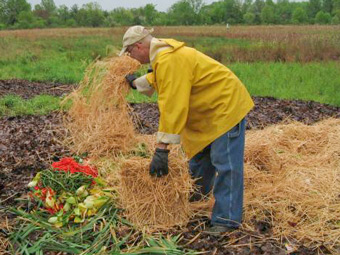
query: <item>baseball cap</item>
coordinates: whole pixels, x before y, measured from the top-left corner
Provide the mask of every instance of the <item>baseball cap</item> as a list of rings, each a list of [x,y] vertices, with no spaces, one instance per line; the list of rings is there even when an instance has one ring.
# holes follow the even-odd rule
[[[128,29],[125,33],[123,37],[123,47],[119,54],[119,56],[123,55],[125,52],[128,46],[133,44],[139,41],[149,35],[153,32],[153,29],[152,28],[149,30],[142,26],[138,25],[137,26],[133,26]]]

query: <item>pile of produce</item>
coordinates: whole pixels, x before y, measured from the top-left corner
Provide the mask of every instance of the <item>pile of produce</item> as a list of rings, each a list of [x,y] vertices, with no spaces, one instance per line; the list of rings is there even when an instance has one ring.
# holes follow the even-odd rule
[[[80,223],[84,222],[86,218],[95,215],[102,206],[112,198],[111,192],[105,188],[104,181],[99,177],[96,169],[87,165],[81,165],[72,158],[64,158],[57,162],[52,163],[52,168],[39,172],[28,185],[32,189],[29,196],[37,203],[36,210],[45,211],[52,215],[47,222],[54,224],[57,228],[66,224],[71,220],[76,223]]]

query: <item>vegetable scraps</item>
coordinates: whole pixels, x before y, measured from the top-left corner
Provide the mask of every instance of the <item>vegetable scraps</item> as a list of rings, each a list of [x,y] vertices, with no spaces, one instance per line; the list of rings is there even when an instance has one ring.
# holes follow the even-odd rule
[[[85,164],[83,165],[68,157],[62,159],[58,162],[54,162],[51,169],[47,169],[37,173],[33,180],[27,185],[32,189],[29,193],[30,198],[37,203],[36,210],[45,211],[50,215],[48,221],[56,227],[61,227],[69,222],[82,223],[88,218],[96,214],[100,208],[112,198],[111,190],[105,188],[106,184],[98,175],[97,169]]]

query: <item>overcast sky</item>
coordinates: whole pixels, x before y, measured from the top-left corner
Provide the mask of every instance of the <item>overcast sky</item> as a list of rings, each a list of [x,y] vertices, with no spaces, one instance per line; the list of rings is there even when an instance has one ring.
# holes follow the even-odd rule
[[[99,3],[104,10],[108,10],[108,11],[118,7],[131,8],[136,8],[144,6],[149,3],[156,5],[156,9],[159,11],[167,11],[167,10],[170,6],[178,1],[179,0],[118,0],[96,0],[98,1],[92,0],[54,0],[54,1],[57,6],[64,5],[70,7],[76,4],[80,7],[84,4],[88,3],[89,2],[95,2]],[[27,0],[32,6],[33,9],[36,4],[38,4],[42,1],[40,0]],[[218,0],[203,0],[204,3],[209,4],[216,1]]]

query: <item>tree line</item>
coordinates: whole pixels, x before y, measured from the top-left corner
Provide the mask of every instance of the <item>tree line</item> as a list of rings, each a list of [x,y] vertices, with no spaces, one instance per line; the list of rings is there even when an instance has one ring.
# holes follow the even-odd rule
[[[66,5],[56,6],[53,0],[41,0],[41,3],[33,7],[25,0],[0,0],[0,29],[19,29],[34,28],[57,27],[103,27],[126,26],[138,24],[148,26],[195,25],[234,24],[245,24],[249,25],[270,24],[340,24],[340,0],[312,0],[300,2],[289,2],[289,0],[278,0],[274,2],[271,0],[221,0],[208,4],[204,4],[203,0],[180,0],[172,5],[166,12],[157,11],[156,6],[152,4],[147,4],[143,7],[137,8],[116,8],[110,11],[104,10],[97,2],[92,2],[85,4],[80,7],[76,4],[69,8]]]

